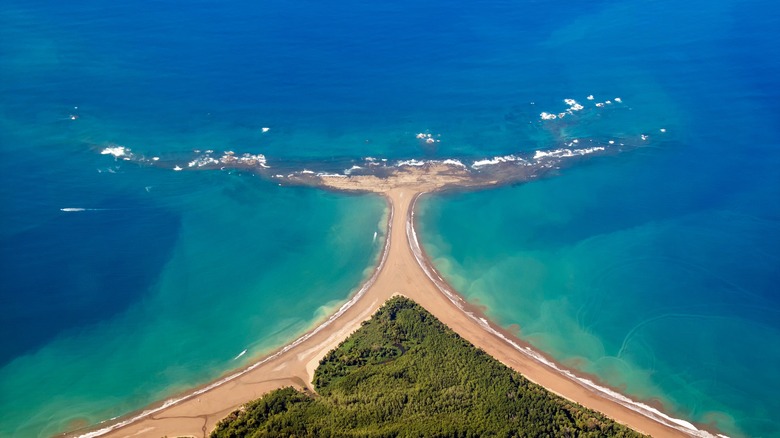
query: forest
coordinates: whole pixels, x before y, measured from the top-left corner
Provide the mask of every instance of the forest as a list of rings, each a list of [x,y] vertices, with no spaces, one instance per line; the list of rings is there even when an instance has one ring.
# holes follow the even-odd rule
[[[357,331],[322,359],[315,373],[313,384],[316,392],[289,387],[276,390],[234,412],[218,424],[211,437],[217,438],[238,437],[466,437],[498,436],[503,437],[638,437],[642,435],[595,412],[560,397],[531,382],[472,345],[444,325],[423,308],[409,299],[395,296]]]

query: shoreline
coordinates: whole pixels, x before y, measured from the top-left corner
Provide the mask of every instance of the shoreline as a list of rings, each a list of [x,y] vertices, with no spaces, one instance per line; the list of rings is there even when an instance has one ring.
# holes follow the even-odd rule
[[[342,191],[371,192],[385,196],[388,206],[386,239],[378,264],[369,279],[333,314],[323,322],[293,341],[252,364],[178,398],[171,398],[139,412],[93,426],[92,430],[81,434],[71,431],[65,435],[87,438],[102,436],[146,436],[177,435],[206,436],[216,423],[243,404],[277,388],[291,385],[301,389],[312,389],[311,382],[314,370],[322,357],[350,335],[390,297],[399,294],[413,299],[469,342],[548,390],[606,415],[641,432],[659,436],[716,436],[684,420],[673,418],[650,406],[636,402],[614,390],[601,386],[586,378],[580,377],[534,350],[507,330],[490,323],[483,312],[456,293],[434,268],[417,241],[414,219],[414,207],[422,194],[443,189],[447,182],[440,184],[427,179],[423,185],[419,179],[398,184],[385,180],[378,186],[358,178],[339,178],[332,184],[323,177],[320,187]],[[406,232],[398,233],[400,226]],[[359,182],[353,186],[348,181]]]
[[[326,328],[360,299],[375,282],[385,263],[389,252],[390,240],[394,210],[392,203],[386,198],[387,210],[387,231],[385,241],[373,271],[366,281],[362,282],[356,292],[348,297],[347,301],[343,304],[333,313],[324,318],[323,323],[316,319],[304,333],[291,342],[276,348],[258,357],[256,361],[236,370],[226,372],[224,376],[196,388],[187,390],[150,405],[142,409],[83,428],[59,433],[58,436],[68,437],[89,438],[104,436],[122,428],[133,424],[175,405],[189,400],[236,379],[273,360],[299,345]],[[304,386],[309,386],[310,382],[305,382]],[[105,424],[109,425],[96,429]]]
[[[415,207],[418,199],[427,193],[423,192],[416,196],[409,211],[407,237],[418,263],[438,289],[452,304],[460,309],[465,315],[484,328],[484,330],[498,337],[511,347],[532,360],[540,363],[556,371],[563,377],[571,380],[592,391],[596,394],[662,424],[691,436],[713,437],[726,435],[712,433],[684,419],[673,417],[663,412],[662,407],[654,407],[647,403],[636,401],[612,388],[607,384],[599,381],[598,377],[584,373],[576,373],[558,363],[546,354],[537,350],[529,343],[521,339],[507,328],[502,327],[488,319],[485,310],[469,302],[448,283],[439,273],[417,239],[415,215]],[[523,376],[542,386],[547,390],[572,401],[579,402],[536,381],[524,373]],[[616,419],[605,412],[611,418]]]

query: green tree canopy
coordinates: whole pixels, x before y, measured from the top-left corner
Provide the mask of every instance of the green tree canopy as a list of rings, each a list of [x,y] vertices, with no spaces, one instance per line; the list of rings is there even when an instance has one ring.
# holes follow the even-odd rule
[[[211,436],[216,438],[239,437],[479,437],[487,436],[570,437],[637,437],[641,435],[595,412],[560,397],[531,382],[467,342],[410,299],[398,297],[390,300],[368,321],[337,348],[326,355],[315,372],[314,383],[317,394],[310,395],[290,387],[274,391],[236,411],[220,423]]]

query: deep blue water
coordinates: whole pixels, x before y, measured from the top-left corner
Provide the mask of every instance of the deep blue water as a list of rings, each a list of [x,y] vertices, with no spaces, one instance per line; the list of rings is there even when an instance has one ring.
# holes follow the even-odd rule
[[[575,138],[633,140],[648,134],[647,148],[594,160],[545,180],[495,191],[433,198],[422,204],[422,240],[446,277],[468,297],[487,305],[489,314],[503,324],[519,324],[522,336],[549,354],[643,400],[657,399],[674,414],[738,435],[777,436],[774,365],[780,360],[778,277],[780,270],[780,109],[779,8],[772,2],[700,1],[686,2],[599,1],[576,4],[545,2],[280,2],[89,2],[7,1],[0,6],[0,199],[6,210],[0,228],[0,303],[7,314],[0,323],[0,435],[40,436],[117,416],[242,364],[232,359],[246,348],[245,360],[289,340],[351,293],[374,262],[384,206],[382,200],[278,187],[247,174],[220,172],[170,172],[138,166],[98,153],[112,143],[160,157],[204,149],[259,153],[278,159],[482,157],[556,147]],[[540,122],[539,113],[564,111],[564,98],[573,98],[587,107],[580,116]],[[441,135],[441,143],[423,145],[414,137],[419,131]],[[594,103],[620,96],[623,103],[595,109]]]

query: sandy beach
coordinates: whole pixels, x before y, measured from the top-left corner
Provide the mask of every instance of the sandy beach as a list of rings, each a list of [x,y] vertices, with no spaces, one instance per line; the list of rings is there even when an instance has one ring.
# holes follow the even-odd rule
[[[445,165],[442,169],[430,167],[404,169],[386,178],[370,177],[319,177],[316,185],[335,190],[374,192],[386,198],[390,209],[387,240],[377,268],[372,276],[354,296],[331,317],[297,340],[251,366],[181,398],[175,404],[149,407],[145,413],[133,414],[117,423],[100,425],[98,430],[80,433],[83,437],[101,436],[120,437],[207,436],[221,419],[245,403],[273,389],[289,385],[312,390],[311,382],[314,370],[323,356],[356,330],[389,298],[398,294],[411,298],[467,340],[531,380],[560,395],[602,413],[641,432],[656,436],[709,435],[682,422],[677,422],[650,408],[631,404],[616,393],[609,395],[588,385],[531,350],[508,331],[488,322],[479,310],[469,305],[454,293],[425,258],[417,242],[414,228],[413,207],[419,195],[455,185],[464,178]]]

